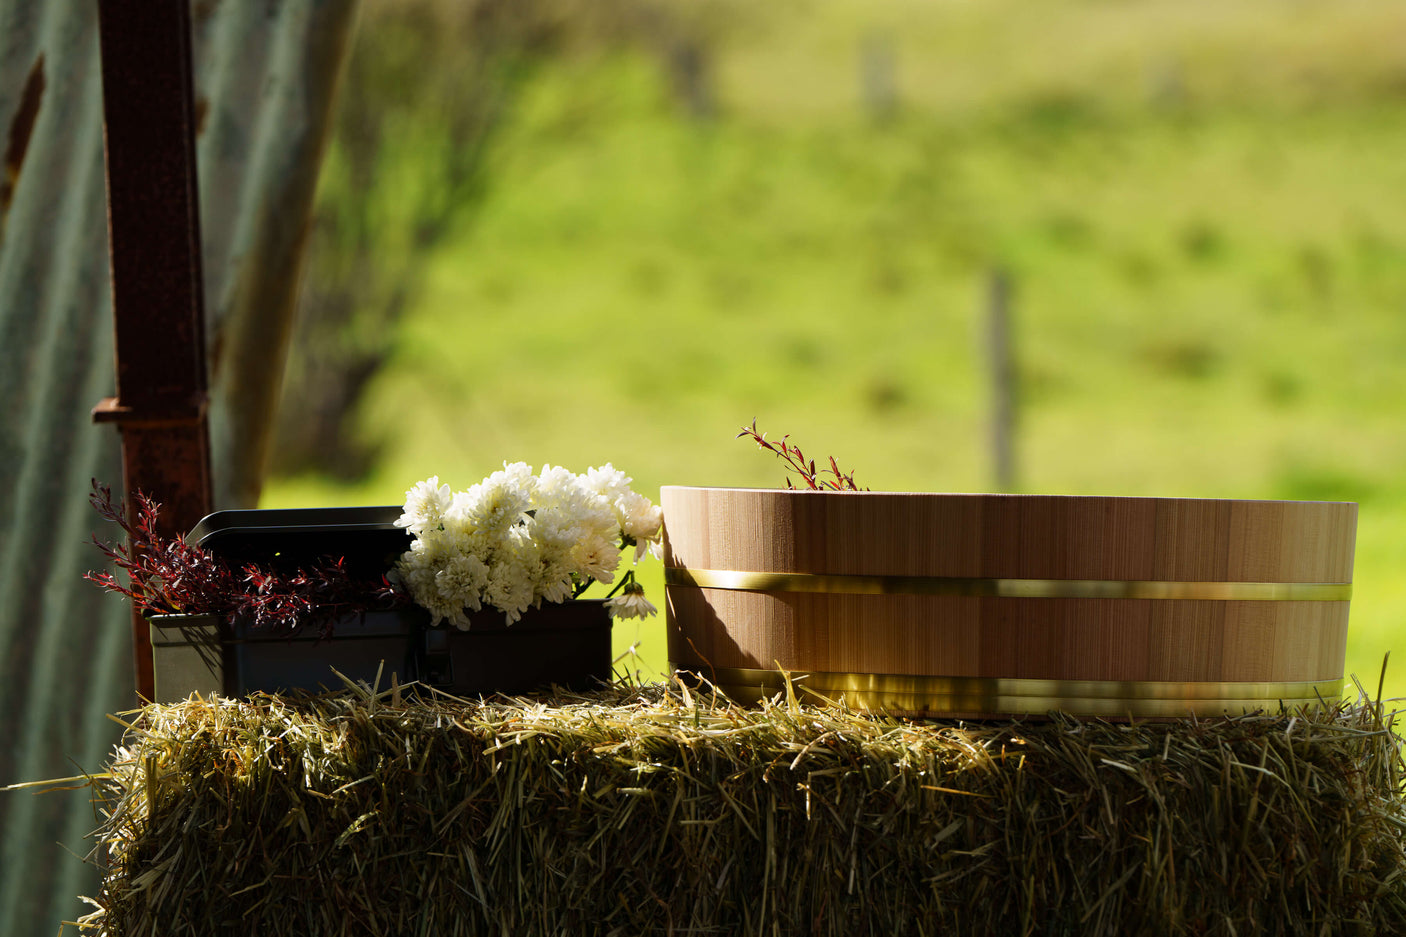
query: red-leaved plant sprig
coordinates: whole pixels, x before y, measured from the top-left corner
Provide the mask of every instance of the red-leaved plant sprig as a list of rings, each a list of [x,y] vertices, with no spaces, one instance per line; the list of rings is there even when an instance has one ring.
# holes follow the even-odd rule
[[[748,437],[755,441],[760,447],[774,453],[786,463],[788,471],[798,476],[809,490],[863,491],[856,483],[852,472],[846,474],[840,470],[834,457],[829,457],[827,466],[817,473],[815,460],[808,460],[799,446],[789,443],[789,434],[783,436],[779,443],[772,443],[766,439],[765,433],[758,432],[755,418],[750,427],[744,426],[736,438]],[[788,489],[797,488],[788,476],[785,483]]]
[[[144,614],[214,615],[228,627],[238,624],[290,634],[313,626],[324,636],[329,636],[336,622],[344,616],[409,604],[409,598],[394,590],[384,578],[370,582],[349,575],[343,558],[323,557],[309,567],[286,573],[249,564],[237,571],[206,549],[157,532],[160,505],[138,491],[134,511],[129,520],[123,502],[114,502],[110,488],[94,481],[90,501],[101,517],[118,525],[127,535],[127,544],[107,544],[93,536],[93,541],[106,558],[128,577],[128,586],[111,573],[90,571],[85,578],[105,589],[125,596]]]

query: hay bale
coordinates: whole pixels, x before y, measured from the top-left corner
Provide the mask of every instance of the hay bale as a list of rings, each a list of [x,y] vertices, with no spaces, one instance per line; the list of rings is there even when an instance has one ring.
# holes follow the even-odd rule
[[[1365,702],[1324,712],[1121,725],[1059,717],[1038,723],[920,724],[780,700],[758,709],[741,709],[677,687],[652,686],[551,699],[470,702],[360,693],[295,702],[264,696],[153,706],[140,711],[98,790],[107,817],[96,836],[109,861],[97,911],[83,922],[103,935],[700,934],[934,935],[939,934],[1377,934],[1406,932],[1406,866],[1401,751],[1380,707]]]

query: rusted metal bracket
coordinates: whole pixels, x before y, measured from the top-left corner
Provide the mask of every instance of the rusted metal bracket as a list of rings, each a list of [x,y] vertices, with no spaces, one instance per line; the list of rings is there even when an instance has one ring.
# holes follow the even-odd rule
[[[206,418],[208,407],[208,397],[202,396],[187,402],[163,402],[157,406],[148,405],[140,411],[125,405],[116,397],[103,398],[90,412],[95,423],[113,423],[123,427],[140,427],[195,426]]]
[[[183,534],[211,510],[201,249],[195,147],[195,119],[189,0],[99,0],[99,20],[102,67],[110,255],[116,339],[117,396],[101,401],[93,410],[94,421],[116,423],[121,431],[127,501],[139,490],[162,504],[161,522],[166,534]],[[145,700],[153,697],[150,638],[146,621],[134,612],[133,630],[137,691]]]

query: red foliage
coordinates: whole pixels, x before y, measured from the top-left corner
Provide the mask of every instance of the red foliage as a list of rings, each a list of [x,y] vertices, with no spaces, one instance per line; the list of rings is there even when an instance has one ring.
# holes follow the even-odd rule
[[[821,470],[821,474],[829,474],[832,478],[819,478],[814,460],[807,460],[800,447],[789,443],[789,434],[783,437],[779,444],[769,442],[763,433],[757,431],[755,418],[750,427],[744,426],[736,438],[750,437],[762,448],[774,453],[786,463],[789,471],[797,475],[805,484],[808,489],[815,490],[855,491],[866,490],[858,488],[852,473],[842,473],[833,456],[829,458],[827,468]],[[786,483],[788,490],[796,487],[788,476]]]
[[[90,501],[103,518],[119,525],[127,535],[127,544],[108,545],[94,536],[93,541],[106,558],[127,575],[130,585],[124,586],[112,573],[91,571],[84,577],[105,589],[125,596],[144,614],[216,615],[228,626],[240,624],[290,633],[312,626],[329,636],[337,620],[347,615],[408,605],[409,598],[391,588],[385,578],[372,582],[355,579],[347,572],[343,558],[323,557],[310,566],[288,574],[249,563],[237,572],[213,553],[176,537],[164,537],[156,531],[160,506],[140,492],[136,494],[136,509],[129,519],[122,501],[114,503],[111,489],[94,481]]]

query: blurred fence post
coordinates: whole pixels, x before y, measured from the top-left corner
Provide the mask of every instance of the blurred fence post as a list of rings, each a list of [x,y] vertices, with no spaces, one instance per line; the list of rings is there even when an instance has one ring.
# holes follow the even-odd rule
[[[712,51],[704,42],[696,37],[686,37],[673,44],[669,51],[668,59],[677,95],[684,104],[690,117],[698,121],[709,121],[716,113],[716,104],[712,81]]]
[[[1018,390],[1017,385],[1018,375],[1014,352],[1010,309],[1013,290],[1009,272],[999,267],[990,272],[987,291],[986,337],[990,379],[990,438],[995,485],[998,491],[1013,491],[1016,483],[1015,448]]]
[[[860,72],[861,98],[869,118],[876,123],[885,123],[894,117],[898,108],[898,99],[895,75],[895,55],[891,36],[886,33],[876,31],[868,34],[863,40],[860,55]]]

